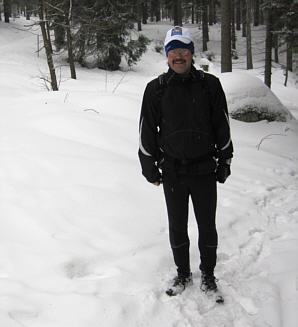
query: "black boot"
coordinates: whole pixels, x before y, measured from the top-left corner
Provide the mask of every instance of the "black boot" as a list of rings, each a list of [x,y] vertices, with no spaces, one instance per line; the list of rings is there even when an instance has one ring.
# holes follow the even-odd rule
[[[203,271],[202,270],[201,277],[201,290],[207,293],[210,292],[216,292],[217,290],[216,278],[215,277],[213,273],[207,273]]]
[[[193,284],[192,278],[192,274],[191,273],[187,276],[186,276],[179,274],[174,278],[172,286],[166,291],[166,294],[170,296],[175,296],[182,293],[188,285],[189,286]]]

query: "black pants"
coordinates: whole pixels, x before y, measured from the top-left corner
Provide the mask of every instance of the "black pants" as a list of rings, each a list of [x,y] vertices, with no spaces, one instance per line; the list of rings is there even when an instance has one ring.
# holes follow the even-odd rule
[[[217,237],[216,225],[215,220],[216,212],[217,192],[215,174],[201,175],[195,176],[181,175],[174,178],[164,176],[163,185],[167,208],[168,213],[170,242],[173,253],[175,263],[177,267],[178,274],[187,275],[190,273],[189,247],[190,243],[188,235],[188,219],[189,197],[191,198],[198,227],[199,239],[198,243],[201,261],[200,269],[212,274],[216,265]]]

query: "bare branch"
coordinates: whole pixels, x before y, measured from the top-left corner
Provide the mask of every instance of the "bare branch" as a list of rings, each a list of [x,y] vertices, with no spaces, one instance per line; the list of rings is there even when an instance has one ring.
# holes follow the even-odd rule
[[[267,139],[272,139],[269,137],[274,136],[287,136],[284,134],[278,134],[272,133],[274,134],[269,134],[262,138],[258,145],[256,146],[259,151],[260,149],[260,147],[263,141]]]

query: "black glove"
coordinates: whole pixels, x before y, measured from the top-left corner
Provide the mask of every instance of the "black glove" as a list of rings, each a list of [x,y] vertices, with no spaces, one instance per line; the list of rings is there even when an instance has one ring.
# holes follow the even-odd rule
[[[226,163],[223,163],[219,162],[216,171],[216,180],[220,183],[224,183],[228,177],[231,173],[230,165]]]

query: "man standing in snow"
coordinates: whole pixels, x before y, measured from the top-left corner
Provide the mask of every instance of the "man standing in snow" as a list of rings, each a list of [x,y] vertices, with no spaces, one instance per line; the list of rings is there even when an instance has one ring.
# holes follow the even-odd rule
[[[157,186],[163,185],[168,214],[170,243],[177,268],[177,274],[171,286],[166,292],[170,297],[182,292],[186,286],[192,283],[192,274],[190,268],[189,249],[190,243],[188,235],[188,213],[189,197],[191,197],[199,232],[199,240],[201,280],[201,289],[206,292],[216,292],[217,288],[214,270],[216,263],[217,241],[217,233],[215,220],[217,195],[216,181],[223,183],[230,174],[230,165],[233,152],[227,107],[225,95],[219,81],[215,76],[197,70],[193,65],[194,43],[188,29],[177,26],[167,32],[164,45],[169,67],[168,72],[149,82],[144,93],[139,126],[140,138],[139,157],[143,174],[149,182]]]

